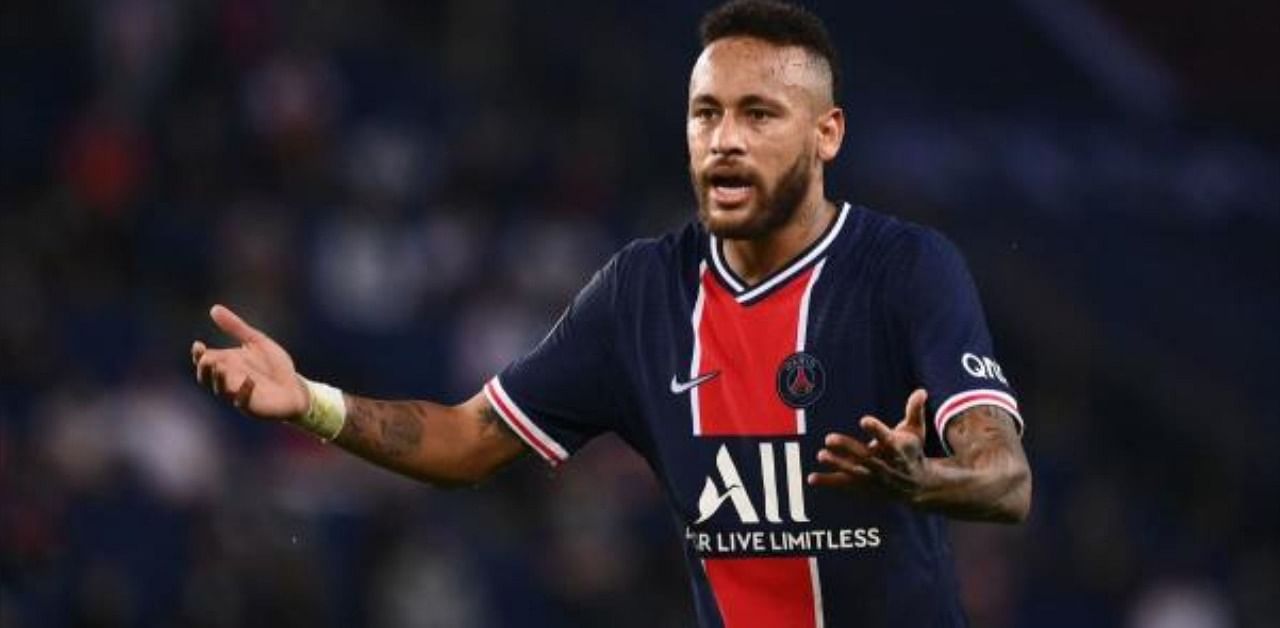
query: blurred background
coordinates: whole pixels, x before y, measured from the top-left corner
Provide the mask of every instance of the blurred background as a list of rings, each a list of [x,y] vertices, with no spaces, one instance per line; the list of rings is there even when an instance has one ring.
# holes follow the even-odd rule
[[[572,293],[624,241],[674,228],[692,216],[683,133],[686,87],[704,2],[506,1],[18,0],[0,12],[0,626],[441,626],[688,626],[694,621],[674,521],[643,463],[612,438],[595,443],[555,476],[530,458],[481,488],[443,493],[368,466],[291,429],[251,422],[222,407],[194,384],[187,352],[192,338],[217,339],[206,317],[211,302],[229,303],[284,342],[307,375],[368,395],[461,400],[544,333]],[[983,293],[1001,360],[1020,392],[1036,484],[1034,515],[1024,527],[953,526],[966,603],[976,626],[1271,627],[1280,613],[1280,417],[1274,399],[1280,356],[1280,4],[1258,0],[1004,0],[980,1],[815,2],[845,59],[850,134],[827,180],[832,194],[940,227],[965,250]]]

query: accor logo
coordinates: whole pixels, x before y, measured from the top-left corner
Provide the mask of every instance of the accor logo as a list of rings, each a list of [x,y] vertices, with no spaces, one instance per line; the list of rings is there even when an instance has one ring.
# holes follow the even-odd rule
[[[782,471],[783,480],[780,484],[775,443],[759,443],[758,458],[762,481],[761,492],[757,499],[763,501],[764,521],[771,523],[783,523],[780,507],[784,487],[789,521],[797,523],[809,522],[805,509],[799,442],[782,443],[783,460]],[[698,501],[699,518],[693,524],[700,524],[711,518],[727,503],[731,505],[739,521],[745,524],[755,524],[761,521],[756,505],[743,482],[737,466],[726,445],[720,445],[715,458],[715,477],[708,475]]]

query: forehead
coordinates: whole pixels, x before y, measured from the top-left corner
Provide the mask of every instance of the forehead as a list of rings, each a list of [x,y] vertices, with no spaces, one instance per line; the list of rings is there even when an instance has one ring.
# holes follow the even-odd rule
[[[827,86],[826,68],[821,60],[799,46],[780,46],[759,39],[747,37],[731,37],[715,41],[704,49],[695,64],[691,74],[689,92],[690,99],[708,95],[722,101],[750,93],[788,99],[806,98],[820,95]]]

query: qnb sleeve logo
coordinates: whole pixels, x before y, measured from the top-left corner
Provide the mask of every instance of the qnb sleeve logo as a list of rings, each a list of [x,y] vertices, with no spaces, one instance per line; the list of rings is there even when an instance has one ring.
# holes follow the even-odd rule
[[[1000,366],[996,361],[989,357],[983,356],[978,356],[972,353],[964,353],[961,358],[961,364],[965,371],[974,377],[979,378],[996,380],[1007,386],[1008,384]]]
[[[744,524],[756,524],[761,521],[756,505],[762,499],[765,520],[770,523],[783,523],[780,510],[780,489],[774,443],[759,443],[759,460],[762,482],[760,493],[754,501],[743,482],[737,466],[725,445],[721,445],[716,455],[715,464],[719,482],[711,476],[707,477],[698,501],[699,516],[694,525],[704,523],[717,513],[727,502],[732,506],[739,521]],[[805,508],[799,443],[790,442],[783,444],[784,464],[782,470],[786,488],[785,492],[790,522],[801,523],[809,521]]]

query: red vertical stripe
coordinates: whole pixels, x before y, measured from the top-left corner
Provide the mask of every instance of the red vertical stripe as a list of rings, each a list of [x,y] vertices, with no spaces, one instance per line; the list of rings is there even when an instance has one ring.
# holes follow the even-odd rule
[[[701,352],[698,373],[720,371],[719,375],[698,388],[699,419],[703,436],[730,435],[750,435],[763,436],[796,434],[796,413],[779,398],[776,387],[777,371],[785,358],[795,352],[801,302],[813,270],[809,269],[763,300],[750,305],[742,305],[707,272],[702,278],[705,301],[697,334]]]
[[[776,436],[797,435],[800,423],[796,410],[783,403],[777,392],[776,380],[779,367],[796,349],[804,298],[815,270],[809,268],[763,299],[747,306],[740,303],[709,273],[702,274],[702,309],[697,321],[698,363],[691,375],[718,371],[720,375],[697,387],[696,418],[700,436]],[[748,558],[707,558],[703,565],[726,628],[812,628],[822,626],[815,590],[816,574],[808,557],[756,557]]]
[[[784,558],[718,558],[705,560],[705,569],[723,619],[725,628],[806,628],[815,626],[815,602],[811,582],[809,559],[805,557],[788,557]]]

